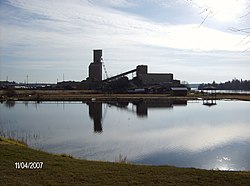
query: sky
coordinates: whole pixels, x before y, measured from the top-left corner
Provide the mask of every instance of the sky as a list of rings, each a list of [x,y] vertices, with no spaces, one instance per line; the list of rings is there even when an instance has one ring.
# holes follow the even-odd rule
[[[154,73],[173,73],[175,78],[190,83],[213,82],[225,82],[234,78],[250,80],[250,0],[0,0],[0,80],[6,80],[20,82],[25,82],[28,74],[29,83],[41,82],[54,83],[64,80],[78,81],[85,80],[88,76],[88,67],[93,55],[93,49],[103,49],[103,59],[109,77],[132,69],[141,64],[148,65],[148,71]],[[104,72],[102,78],[106,78]]]

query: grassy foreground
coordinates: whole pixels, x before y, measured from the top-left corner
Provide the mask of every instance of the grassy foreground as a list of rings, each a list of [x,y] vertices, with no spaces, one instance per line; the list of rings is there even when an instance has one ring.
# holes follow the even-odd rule
[[[167,166],[149,166],[102,162],[93,161],[89,161],[74,159],[70,157],[61,155],[55,155],[31,149],[24,145],[13,141],[0,138],[0,185],[235,185],[249,185],[250,181],[250,172],[212,171],[187,168],[179,168]],[[41,161],[44,163],[42,169],[15,169],[15,162],[22,162],[20,161],[27,162]]]

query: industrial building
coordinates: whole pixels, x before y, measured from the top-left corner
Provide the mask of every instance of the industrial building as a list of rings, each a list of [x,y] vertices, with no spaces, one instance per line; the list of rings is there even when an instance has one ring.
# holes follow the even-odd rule
[[[173,74],[169,73],[148,73],[148,69],[147,65],[140,65],[136,67],[136,73],[137,77],[143,85],[147,86],[148,85],[153,85],[165,83],[173,82]]]
[[[174,80],[174,77],[172,73],[148,73],[148,65],[138,65],[135,69],[129,70],[103,80],[102,77],[102,68],[105,67],[104,63],[102,60],[102,49],[98,49],[93,51],[93,62],[90,63],[89,68],[89,76],[87,79],[88,89],[92,89],[120,91],[129,91],[138,89],[147,91],[152,92],[163,92],[170,91],[172,87],[183,87],[178,80]],[[132,73],[136,73],[136,77],[128,81],[127,75]],[[107,77],[108,77],[106,69],[104,68]]]
[[[176,91],[180,95],[187,95],[187,90],[184,85],[181,85],[180,80],[175,80],[173,73],[148,73],[148,65],[139,65],[135,68],[111,77],[108,77],[107,70],[104,63],[102,59],[102,54],[103,54],[101,49],[94,49],[93,52],[93,61],[89,64],[88,73],[89,75],[86,80],[84,80],[81,82],[68,81],[58,82],[57,84],[57,88],[62,89],[76,89],[95,90],[105,92],[117,92],[121,93],[125,92],[134,93],[164,93],[169,92],[167,93],[177,94]],[[132,73],[137,75],[129,80],[127,75],[132,74]],[[103,80],[103,70],[107,78]],[[173,89],[171,88],[182,87],[182,89]]]
[[[173,74],[169,73],[163,73],[165,74],[159,73],[148,73],[148,66],[146,65],[139,65],[135,68],[137,69],[130,70],[126,72],[120,74],[103,80],[104,82],[111,81],[112,81],[121,77],[128,75],[128,74],[136,72],[136,77],[140,80],[143,85],[153,85],[161,83],[166,83],[173,82]],[[93,50],[93,62],[90,63],[89,68],[89,77],[86,79],[89,81],[101,82],[102,80],[102,68],[103,64],[102,59],[102,50],[98,49],[99,50]]]

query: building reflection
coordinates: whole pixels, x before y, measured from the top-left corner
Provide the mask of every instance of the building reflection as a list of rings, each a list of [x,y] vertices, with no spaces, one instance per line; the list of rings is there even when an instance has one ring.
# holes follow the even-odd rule
[[[8,108],[11,108],[15,106],[16,102],[13,100],[9,100],[5,101],[4,105]]]
[[[185,100],[167,100],[169,101],[157,102],[137,102],[132,104],[136,105],[136,112],[137,116],[142,117],[147,117],[148,115],[148,110],[156,108],[157,109],[161,108],[168,109],[172,109],[173,107],[178,105],[182,106],[186,106],[187,105],[187,101]]]
[[[23,102],[12,100],[8,100],[4,101],[1,101],[0,103],[2,104],[7,108],[14,108],[17,102],[18,103],[22,103],[26,106],[24,107],[29,107],[30,101],[21,101]],[[37,110],[37,105],[41,102],[36,102],[38,101],[34,102],[31,102],[33,106],[34,104]]]
[[[89,104],[88,102],[89,110],[89,114],[90,118],[94,121],[94,132],[98,133],[102,133],[103,129],[102,128],[102,103],[98,102],[90,102]]]
[[[212,86],[206,86],[208,87],[204,87],[203,90],[203,105],[211,107],[212,106],[216,105],[216,88]]]
[[[109,105],[109,108],[113,106],[129,112],[131,112],[135,114],[139,117],[147,117],[148,115],[148,110],[151,109],[158,108],[156,109],[162,108],[167,109],[171,109],[175,106],[184,106],[188,105],[186,100],[168,100],[170,101],[158,102],[145,102],[141,101],[135,102],[132,103],[132,107],[133,108],[129,107],[129,102],[106,102],[105,104]],[[103,117],[102,112],[102,104],[104,103],[98,102],[90,102],[86,104],[89,106],[89,116],[94,122],[94,132],[97,133],[101,133],[103,132],[102,121]]]

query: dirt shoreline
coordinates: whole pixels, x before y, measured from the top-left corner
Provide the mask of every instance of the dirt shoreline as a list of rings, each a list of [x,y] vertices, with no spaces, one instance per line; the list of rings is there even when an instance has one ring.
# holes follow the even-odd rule
[[[0,90],[0,100],[1,102],[9,100],[16,101],[74,101],[98,101],[102,102],[109,101],[120,101],[124,102],[143,101],[149,102],[153,101],[157,101],[180,100],[202,100],[204,96],[202,93],[194,92],[189,92],[187,96],[172,96],[169,94],[127,94],[129,93],[121,94],[116,94],[100,93],[88,91],[76,90],[15,90],[9,93],[5,90]],[[226,99],[235,100],[250,101],[250,94],[235,94],[221,93],[217,93],[216,98],[217,100]]]

